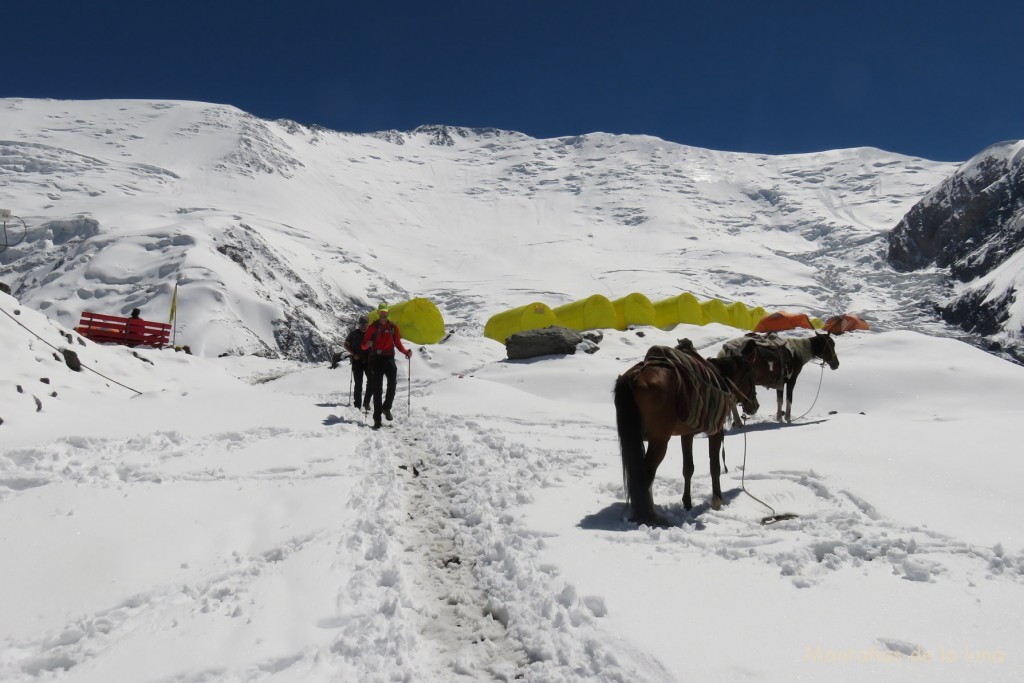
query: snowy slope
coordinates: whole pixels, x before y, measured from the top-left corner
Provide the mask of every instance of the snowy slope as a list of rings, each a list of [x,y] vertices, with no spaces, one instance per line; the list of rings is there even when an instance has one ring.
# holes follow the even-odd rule
[[[57,102],[6,100],[0,115],[0,205],[27,219],[27,241],[0,254],[1,275],[17,293],[0,301],[0,681],[609,681],[754,680],[1018,681],[1024,674],[1019,612],[1024,584],[1018,436],[1024,368],[964,344],[914,306],[940,274],[898,274],[885,264],[885,231],[953,167],[864,149],[779,158],[718,153],[647,138],[599,135],[536,141],[514,133],[443,128],[354,136],[255,119],[230,108],[183,102]],[[654,345],[688,337],[708,356],[738,331],[718,325],[605,332],[598,352],[509,362],[501,345],[480,335],[491,312],[537,299],[558,303],[596,292],[664,296],[681,290],[816,313],[849,310],[867,315],[875,329],[838,337],[839,370],[806,366],[796,390],[793,425],[774,423],[772,392],[761,391],[762,413],[728,437],[723,509],[711,511],[705,440],[698,438],[693,511],[681,508],[681,457],[674,441],[654,483],[654,502],[670,527],[638,527],[627,520],[611,393],[614,379]],[[350,404],[348,367],[306,362],[334,342],[360,305],[416,293],[438,300],[455,335],[400,364],[395,420],[376,433]],[[174,279],[180,280],[178,338],[197,354],[97,346],[68,331],[82,309],[166,311]],[[766,507],[743,490],[796,519],[765,527]],[[73,350],[86,369],[75,373],[63,358]]]
[[[414,132],[350,135],[283,122],[262,121],[230,107],[183,102],[4,100],[0,106],[0,205],[26,220],[29,235],[21,245],[0,253],[0,276],[23,301],[70,327],[83,309],[125,314],[136,306],[155,319],[166,317],[174,282],[181,283],[179,339],[198,353],[257,352],[323,360],[357,310],[377,301],[426,296],[437,303],[449,325],[477,335],[491,314],[538,299],[554,306],[598,293],[615,298],[637,291],[655,300],[684,291],[773,309],[786,307],[819,315],[854,311],[885,327],[925,326],[933,317],[912,304],[913,295],[931,283],[929,275],[897,274],[884,263],[884,233],[925,193],[955,167],[866,148],[780,157],[713,152],[640,136],[589,135],[543,141],[504,131],[426,127]],[[502,281],[497,297],[478,294],[480,282]]]
[[[839,339],[840,370],[807,369],[797,391],[797,423],[786,427],[756,415],[744,433],[727,436],[726,506],[711,512],[704,440],[699,438],[694,511],[682,510],[679,447],[673,446],[654,483],[655,504],[673,526],[658,530],[626,522],[610,388],[615,376],[641,357],[648,346],[688,335],[708,355],[733,331],[717,325],[607,333],[598,353],[508,362],[489,339],[459,337],[419,350],[401,374],[395,422],[376,433],[348,403],[346,369],[251,357],[214,358],[73,343],[89,372],[74,373],[51,355],[69,341],[48,318],[0,294],[0,339],[6,358],[0,390],[0,605],[0,679],[12,681],[347,681],[669,681],[737,676],[767,680],[1015,681],[1021,677],[1019,611],[1024,575],[1016,436],[1004,426],[1018,418],[1024,370],[958,341],[911,332],[851,333]],[[770,510],[743,493],[743,487],[773,508],[799,517],[768,528],[758,523]]]

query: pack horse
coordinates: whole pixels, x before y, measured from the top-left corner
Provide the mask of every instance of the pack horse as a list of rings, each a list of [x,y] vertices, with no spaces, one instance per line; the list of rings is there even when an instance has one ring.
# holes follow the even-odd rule
[[[752,333],[725,342],[719,354],[720,358],[740,354],[752,340],[756,343],[756,357],[754,361],[755,380],[758,385],[775,389],[777,394],[776,421],[792,422],[792,404],[794,387],[804,365],[817,358],[834,370],[839,367],[834,338],[829,334],[815,333],[813,337],[797,338],[783,338],[771,333],[764,336]],[[783,413],[783,390],[786,394],[786,405]]]
[[[738,402],[752,415],[758,408],[752,363],[757,353],[753,339],[736,355],[706,360],[698,355],[689,340],[681,340],[678,347],[653,346],[642,360],[617,378],[614,389],[617,426],[626,492],[632,511],[632,519],[638,523],[663,524],[663,520],[654,512],[652,486],[657,470],[666,455],[668,442],[673,435],[682,437],[684,487],[683,506],[691,510],[691,479],[694,471],[693,454],[693,436],[702,432],[708,434],[713,509],[718,510],[722,503],[719,454],[727,420]]]

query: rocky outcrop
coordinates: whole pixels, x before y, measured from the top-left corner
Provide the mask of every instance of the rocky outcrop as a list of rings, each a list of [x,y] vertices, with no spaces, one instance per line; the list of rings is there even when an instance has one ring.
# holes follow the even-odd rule
[[[584,341],[584,337],[578,332],[560,326],[551,326],[546,328],[529,330],[512,334],[506,341],[506,350],[509,359],[524,359],[547,355],[566,354],[574,354],[578,346]]]
[[[1020,261],[1014,257],[1024,248],[1024,140],[993,145],[968,162],[911,209],[889,235],[888,256],[890,263],[899,270],[914,270],[931,267],[948,268],[951,278],[967,285],[957,287],[957,293],[947,301],[935,303],[935,307],[944,320],[983,338],[983,345],[1005,350],[1019,359],[1024,359],[1024,349],[1019,341],[1024,330],[1013,310],[1018,300],[1017,289],[1024,278],[1014,264]]]
[[[964,283],[991,271],[1019,249],[1024,241],[1024,142],[1007,142],[992,146],[970,161],[912,208],[890,234],[888,255],[891,263],[898,268],[908,270],[930,266],[949,267],[952,276]]]

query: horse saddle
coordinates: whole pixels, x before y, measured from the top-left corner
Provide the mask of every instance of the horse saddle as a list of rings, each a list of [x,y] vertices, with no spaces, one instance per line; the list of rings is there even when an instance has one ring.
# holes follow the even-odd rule
[[[752,338],[755,342],[756,350],[760,363],[769,370],[767,381],[762,385],[774,389],[781,389],[792,374],[794,368],[793,357],[786,340],[780,337],[774,331],[763,335],[754,332],[750,332],[742,337],[730,340],[722,346],[730,355],[739,355],[743,346]]]
[[[717,371],[707,360],[698,355],[691,345],[685,348],[662,346],[650,347],[643,361],[630,370],[638,373],[644,366],[653,365],[669,368],[674,371],[676,379],[677,405],[679,409],[678,419],[691,428],[706,433],[716,433],[721,430],[722,426],[735,405],[735,399]]]

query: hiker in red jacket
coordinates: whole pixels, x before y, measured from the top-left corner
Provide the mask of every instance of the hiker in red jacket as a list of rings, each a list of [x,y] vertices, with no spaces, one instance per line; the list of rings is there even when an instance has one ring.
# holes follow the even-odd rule
[[[379,318],[367,328],[361,347],[368,352],[368,360],[369,375],[368,388],[373,397],[374,417],[373,429],[381,429],[381,414],[390,422],[393,418],[391,411],[396,390],[397,368],[395,361],[395,353],[396,349],[410,359],[412,353],[403,346],[398,327],[388,319],[389,312],[387,304],[383,302],[377,308]],[[382,402],[383,382],[387,376],[388,385]]]

